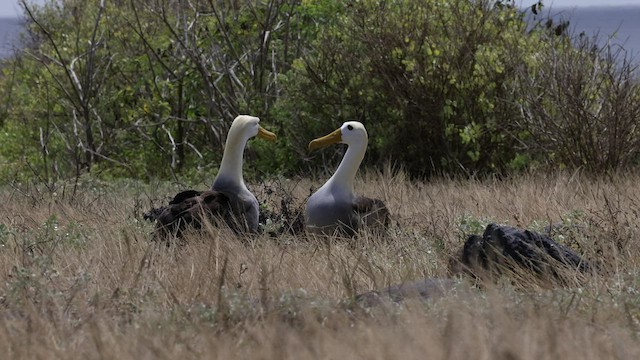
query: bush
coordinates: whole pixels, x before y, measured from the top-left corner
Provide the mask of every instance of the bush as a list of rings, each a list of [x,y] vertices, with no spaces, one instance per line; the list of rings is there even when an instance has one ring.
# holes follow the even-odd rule
[[[54,0],[38,8],[25,7],[30,44],[22,54],[4,63],[0,80],[0,95],[4,100],[0,136],[0,180],[35,179],[50,184],[89,172],[104,178],[189,178],[190,182],[211,181],[221,156],[227,130],[234,116],[245,113],[261,116],[264,125],[280,135],[277,145],[252,142],[246,152],[248,177],[278,173],[289,175],[336,164],[344,150],[337,147],[309,156],[307,142],[351,119],[364,122],[371,136],[366,164],[376,166],[386,160],[403,167],[414,178],[443,173],[490,174],[526,169],[539,162],[562,167],[586,167],[591,171],[628,167],[637,159],[638,90],[628,62],[617,68],[615,53],[581,37],[574,43],[565,33],[567,23],[530,25],[514,1],[466,0],[371,0],[343,1],[271,0],[246,2],[158,0],[91,2],[76,0]]]
[[[198,176],[215,167],[220,160],[227,130],[236,115],[246,113],[262,116],[268,128],[268,111],[279,96],[278,76],[300,52],[302,22],[292,21],[296,14],[288,1],[278,0],[241,4],[226,2],[130,1],[88,2],[76,0],[51,1],[41,8],[26,7],[31,47],[4,67],[3,91],[10,99],[0,147],[0,161],[17,165],[1,170],[4,178],[34,172],[52,182],[59,176],[68,177],[91,171],[104,177],[123,176],[146,178],[156,177],[167,178],[176,174]]]
[[[348,120],[359,120],[367,126],[370,134],[369,163],[374,164],[385,158],[400,163],[414,176],[445,172],[486,173],[504,170],[519,156],[511,150],[517,140],[510,134],[512,119],[518,116],[512,91],[516,70],[526,61],[538,44],[538,37],[527,35],[522,13],[514,7],[488,1],[471,2],[466,0],[432,1],[399,0],[395,1],[353,1],[313,43],[313,50],[295,63],[285,82],[287,101],[279,105],[289,110],[288,127],[297,133],[322,134]],[[307,135],[297,145],[300,149],[310,139]]]
[[[524,68],[519,77],[519,92],[522,96],[520,126],[522,131],[528,134],[523,140],[530,152],[539,154],[549,162],[572,168],[583,168],[590,173],[599,173],[627,168],[636,161],[640,150],[640,87],[634,76],[634,69],[625,51],[610,45],[598,46],[598,37],[590,38],[582,34],[574,38],[564,37],[548,37],[548,46],[540,47],[531,66]]]

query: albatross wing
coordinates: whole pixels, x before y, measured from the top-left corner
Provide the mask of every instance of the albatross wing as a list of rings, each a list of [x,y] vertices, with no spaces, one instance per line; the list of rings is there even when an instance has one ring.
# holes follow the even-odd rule
[[[359,219],[359,224],[364,227],[373,228],[384,229],[388,227],[390,222],[390,214],[388,209],[383,201],[379,199],[374,199],[362,196],[358,196],[354,201],[353,208]]]
[[[168,206],[158,209],[156,220],[156,237],[165,238],[171,235],[181,237],[184,231],[188,228],[200,229],[205,221],[213,221],[219,219],[229,223],[228,216],[231,212],[231,205],[228,197],[222,193],[217,191],[201,191],[189,190],[182,192],[175,196]]]

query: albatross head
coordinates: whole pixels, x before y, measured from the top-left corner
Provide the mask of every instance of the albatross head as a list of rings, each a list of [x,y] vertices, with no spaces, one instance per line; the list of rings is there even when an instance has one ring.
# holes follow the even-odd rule
[[[327,135],[316,139],[309,143],[309,150],[312,151],[332,144],[339,143],[347,144],[348,146],[363,145],[365,149],[368,141],[367,131],[362,123],[354,121],[346,122],[339,128]]]
[[[229,130],[219,171],[211,189],[218,190],[234,189],[239,188],[246,189],[243,179],[242,172],[243,153],[246,144],[249,139],[255,136],[272,141],[276,141],[276,135],[260,126],[259,124],[260,118],[247,115],[240,115],[235,118]]]
[[[335,196],[352,199],[353,195],[353,186],[356,174],[360,164],[364,157],[366,151],[368,140],[368,136],[365,127],[359,122],[352,121],[346,122],[339,128],[327,135],[316,139],[309,143],[309,150],[312,151],[332,144],[339,143],[347,144],[348,147],[340,164],[333,175],[323,186],[318,192],[322,192],[329,191]]]
[[[272,141],[276,141],[276,135],[260,126],[260,119],[257,117],[246,115],[239,115],[234,120],[228,133],[227,142],[232,141],[241,143],[245,143],[251,138],[257,136],[264,139]]]

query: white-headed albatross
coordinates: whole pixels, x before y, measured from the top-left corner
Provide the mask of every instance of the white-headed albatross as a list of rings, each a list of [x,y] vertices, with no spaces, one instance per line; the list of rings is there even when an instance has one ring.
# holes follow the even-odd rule
[[[189,190],[178,193],[170,202],[168,206],[152,210],[145,214],[145,218],[156,220],[156,234],[162,237],[170,234],[181,236],[183,231],[190,226],[197,229],[202,227],[203,218],[212,221],[216,219],[223,220],[235,233],[253,233],[258,232],[259,204],[255,196],[249,191],[244,182],[242,173],[243,155],[246,144],[249,139],[256,136],[271,141],[275,141],[276,135],[266,130],[259,125],[259,118],[246,115],[239,115],[233,122],[229,130],[219,171],[210,190],[203,191]]]
[[[368,142],[368,136],[365,127],[359,122],[351,121],[343,124],[340,128],[325,136],[314,140],[309,143],[309,150],[312,151],[336,143],[343,143],[348,145],[347,151],[333,176],[307,200],[305,212],[305,218],[307,231],[329,235],[335,234],[353,236],[362,226],[386,226],[389,221],[389,213],[385,205],[381,200],[354,195],[354,180],[360,164],[364,157]]]

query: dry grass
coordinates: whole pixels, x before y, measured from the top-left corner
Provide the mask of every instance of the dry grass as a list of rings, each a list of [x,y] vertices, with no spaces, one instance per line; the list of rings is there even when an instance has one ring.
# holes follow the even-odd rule
[[[237,239],[228,230],[212,228],[207,234],[194,234],[184,247],[167,247],[149,242],[151,226],[136,217],[150,205],[149,199],[175,192],[167,185],[152,188],[131,183],[85,184],[74,201],[29,189],[22,192],[7,187],[0,192],[0,273],[3,280],[0,290],[0,352],[12,358],[254,358],[275,359],[334,358],[525,359],[558,358],[573,359],[640,358],[640,297],[638,287],[640,205],[637,174],[597,180],[578,175],[527,176],[513,179],[489,181],[443,180],[423,184],[409,181],[401,175],[365,174],[361,178],[359,192],[384,199],[394,215],[394,227],[383,237],[368,233],[353,241],[325,241],[285,235],[275,239],[265,235],[250,239]],[[369,309],[360,308],[349,301],[355,293],[423,277],[449,277],[448,265],[469,232],[479,232],[489,220],[537,230],[557,221],[579,226],[555,237],[599,264],[601,271],[563,287],[515,276],[501,279],[494,286],[477,288],[467,279],[460,279],[460,289],[440,299]],[[276,210],[284,193],[302,201],[316,183],[308,180],[282,181],[253,186],[257,194]]]

